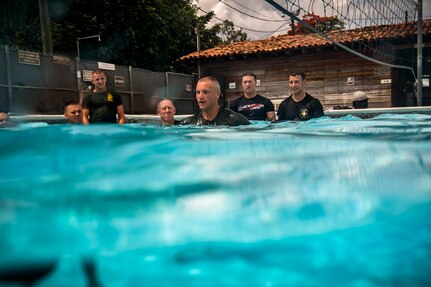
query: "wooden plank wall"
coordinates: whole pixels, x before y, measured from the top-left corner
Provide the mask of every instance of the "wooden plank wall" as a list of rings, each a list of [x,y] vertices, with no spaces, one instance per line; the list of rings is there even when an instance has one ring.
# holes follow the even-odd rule
[[[391,84],[391,69],[360,58],[340,50],[318,51],[292,55],[270,55],[238,60],[215,60],[201,65],[202,75],[219,75],[225,78],[225,96],[229,102],[242,94],[241,79],[242,73],[246,71],[254,72],[262,83],[257,89],[258,93],[269,98],[277,103],[289,96],[288,77],[291,70],[303,70],[307,76],[307,84],[306,91],[320,100],[326,109],[336,106],[351,106],[351,97],[355,91],[362,90],[369,96],[369,108],[384,108],[392,106],[391,95],[392,91]],[[229,89],[229,83],[235,83],[237,88]],[[354,82],[348,84],[348,77],[354,77]]]

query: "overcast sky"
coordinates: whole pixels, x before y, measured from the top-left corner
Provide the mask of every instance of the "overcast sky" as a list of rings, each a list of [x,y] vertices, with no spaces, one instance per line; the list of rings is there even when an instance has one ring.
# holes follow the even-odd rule
[[[204,11],[209,12],[214,11],[217,18],[213,23],[219,23],[223,20],[231,20],[237,27],[242,27],[251,40],[255,40],[264,39],[274,35],[285,34],[290,28],[290,21],[288,17],[283,18],[278,10],[264,0],[194,0],[194,3]],[[323,8],[318,5],[324,1],[320,0],[290,0],[289,2],[298,3],[301,8],[307,10],[312,10],[319,15],[324,15]],[[427,0],[423,0],[423,18],[427,19],[431,18],[431,1]],[[283,0],[276,1],[285,8],[287,3]],[[308,8],[311,2],[315,4],[312,8]],[[393,0],[396,1],[411,1],[409,0]],[[303,13],[298,16],[301,18]],[[200,11],[199,14],[205,13]],[[291,11],[295,10],[295,6]]]

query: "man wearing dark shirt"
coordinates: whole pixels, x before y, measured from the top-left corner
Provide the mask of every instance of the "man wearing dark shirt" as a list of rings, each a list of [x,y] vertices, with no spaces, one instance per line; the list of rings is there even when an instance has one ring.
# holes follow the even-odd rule
[[[189,124],[200,125],[226,125],[231,126],[246,125],[250,124],[249,120],[242,115],[231,110],[219,106],[218,103],[221,93],[219,82],[213,77],[204,77],[199,80],[196,87],[196,99],[199,106],[200,112],[192,116],[183,119],[180,124],[185,125]]]
[[[301,72],[292,72],[289,77],[289,86],[291,90],[292,94],[286,99],[282,101],[277,112],[278,120],[304,121],[313,118],[324,116],[323,107],[319,100],[313,97],[309,94],[305,92],[305,83],[306,85],[305,73]]]
[[[92,74],[92,82],[94,85],[94,90],[85,96],[84,97],[82,103],[82,121],[84,124],[95,123],[117,123],[117,113],[118,115],[118,123],[123,125],[126,121],[123,104],[122,103],[121,96],[117,93],[107,90],[106,83],[107,79],[105,73],[99,70],[95,70]]]
[[[250,120],[262,120],[275,121],[275,111],[273,103],[268,99],[256,93],[256,74],[249,72],[243,74],[242,79],[242,86],[244,93],[242,96],[232,101],[229,107],[232,110],[240,113],[246,117]]]

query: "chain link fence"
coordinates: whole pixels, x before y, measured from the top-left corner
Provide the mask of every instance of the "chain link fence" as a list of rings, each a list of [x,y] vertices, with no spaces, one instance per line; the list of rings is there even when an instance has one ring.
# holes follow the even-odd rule
[[[99,62],[73,59],[58,55],[44,55],[34,52],[8,49],[8,46],[0,46],[0,112],[8,112],[14,115],[24,115],[31,114],[48,115],[63,114],[63,105],[68,102],[81,100],[83,95],[89,92],[92,88],[91,77],[91,72],[96,69],[104,70],[108,78],[107,87],[116,91],[121,95],[126,114],[155,114],[157,102],[163,98],[170,98],[177,107],[177,114],[192,114],[195,108],[193,89],[195,79],[193,75],[166,72],[162,73],[141,69]]]

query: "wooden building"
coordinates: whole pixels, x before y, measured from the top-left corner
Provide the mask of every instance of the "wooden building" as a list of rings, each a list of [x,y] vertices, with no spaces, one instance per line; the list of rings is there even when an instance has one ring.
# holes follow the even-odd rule
[[[317,34],[299,35],[290,35],[284,34],[263,40],[239,42],[202,51],[183,56],[178,60],[193,65],[200,65],[201,75],[210,75],[215,76],[221,81],[224,91],[225,102],[229,102],[242,94],[241,79],[243,72],[249,71],[255,73],[258,79],[258,93],[271,99],[277,107],[279,102],[289,96],[288,75],[293,70],[300,70],[305,72],[307,76],[307,92],[320,99],[325,109],[337,106],[351,106],[351,97],[354,92],[360,90],[365,91],[369,98],[369,108],[382,108],[402,106],[406,106],[406,85],[414,80],[416,72],[408,69],[391,68],[362,58],[352,53],[348,52]],[[399,60],[404,58],[415,71],[416,62],[417,22],[408,22],[403,24],[367,27],[359,29],[329,32],[327,36],[337,42],[353,50],[359,51],[363,54],[379,60],[381,51],[394,56]],[[423,21],[423,74],[425,79],[429,79],[431,71],[431,19]],[[424,90],[423,105],[430,104],[430,90],[425,81]],[[381,59],[381,61],[400,65],[392,59]]]

